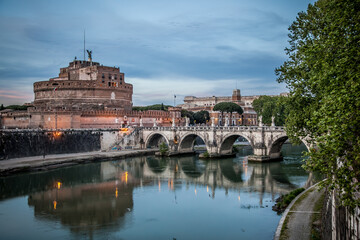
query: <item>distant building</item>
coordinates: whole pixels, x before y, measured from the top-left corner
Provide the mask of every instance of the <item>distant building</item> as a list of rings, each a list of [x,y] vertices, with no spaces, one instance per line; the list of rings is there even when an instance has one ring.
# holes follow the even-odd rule
[[[34,87],[35,98],[33,103],[33,107],[29,107],[26,111],[4,111],[0,112],[0,126],[3,128],[33,128],[56,129],[89,128],[120,128],[124,126],[153,126],[155,121],[157,126],[171,126],[173,119],[175,119],[177,125],[184,123],[181,117],[180,108],[169,108],[169,111],[152,110],[148,111],[132,111],[132,100],[133,88],[132,84],[126,83],[124,73],[120,72],[120,68],[103,66],[96,62],[93,62],[90,55],[88,61],[83,61],[75,60],[69,63],[69,66],[61,69],[58,77],[51,78],[47,81],[35,82]]]
[[[257,114],[254,110],[252,105],[253,101],[262,95],[246,96],[241,96],[239,89],[234,89],[232,95],[233,96],[222,96],[218,97],[214,96],[210,97],[204,97],[186,96],[184,99],[184,104],[179,105],[177,106],[186,110],[195,112],[203,110],[209,111],[210,117],[214,117],[215,125],[224,125],[226,120],[228,120],[228,126],[245,125],[257,125]],[[223,102],[232,102],[237,104],[242,107],[244,111],[241,115],[237,113],[224,113],[223,117],[220,112],[213,111],[213,107],[217,104]],[[288,94],[286,93],[282,93],[281,96]]]

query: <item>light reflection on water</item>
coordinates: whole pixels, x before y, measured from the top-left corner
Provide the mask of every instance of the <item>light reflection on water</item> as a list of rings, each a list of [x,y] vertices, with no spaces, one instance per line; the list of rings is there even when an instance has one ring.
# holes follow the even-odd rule
[[[70,167],[46,172],[20,175],[0,179],[0,231],[5,239],[61,239],[68,238],[79,239],[204,239],[271,239],[280,217],[271,210],[275,198],[309,182],[308,175],[302,168],[299,155],[303,148],[294,148],[290,151],[286,145],[283,149],[285,157],[284,162],[266,163],[248,163],[245,156],[252,150],[244,147],[236,158],[207,161],[203,161],[194,156],[164,158],[148,157],[141,157],[124,160],[104,162]]]

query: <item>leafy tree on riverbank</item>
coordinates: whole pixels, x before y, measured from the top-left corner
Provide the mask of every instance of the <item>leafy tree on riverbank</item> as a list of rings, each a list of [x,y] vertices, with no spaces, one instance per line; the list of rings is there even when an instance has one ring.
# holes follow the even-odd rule
[[[278,82],[284,82],[290,90],[289,103],[290,111],[286,123],[286,129],[293,142],[297,138],[312,137],[312,143],[318,146],[307,153],[310,157],[306,164],[307,169],[324,173],[327,177],[326,185],[340,190],[341,194],[340,198],[343,205],[353,207],[360,204],[359,199],[354,197],[354,192],[359,192],[360,170],[360,54],[359,46],[360,38],[360,0],[319,0],[313,5],[308,6],[307,12],[301,12],[289,28],[290,47],[285,49],[289,59],[280,67],[276,71],[278,78]]]
[[[260,96],[259,98],[254,100],[252,105],[253,105],[254,110],[257,112],[258,116],[263,116],[262,120],[264,124],[270,125],[272,121],[272,116],[276,117],[275,118],[275,125],[278,126],[283,126],[285,123],[286,118],[289,111],[287,103],[288,99],[287,97],[281,96]]]

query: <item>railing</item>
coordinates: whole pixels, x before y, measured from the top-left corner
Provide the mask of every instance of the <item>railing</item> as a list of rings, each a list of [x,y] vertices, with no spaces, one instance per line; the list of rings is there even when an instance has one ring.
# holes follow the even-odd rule
[[[142,129],[156,131],[170,131],[174,130],[181,131],[211,131],[215,130],[226,131],[262,131],[260,130],[269,131],[284,131],[284,127],[280,126],[261,126],[263,127],[257,126],[230,126],[226,127],[222,126],[217,126],[213,127],[209,126],[188,126],[168,127],[164,127],[159,126],[155,127],[142,127]]]
[[[221,126],[217,126],[213,127],[209,126],[190,126],[166,127],[159,126],[155,127],[136,127],[133,129],[138,130],[163,131],[171,131],[175,130],[180,131],[233,131],[272,131],[285,131],[285,128],[282,126],[265,126],[261,127],[257,126],[231,126],[227,127]],[[103,132],[120,131],[120,128],[90,128],[68,129],[42,129],[38,128],[34,129],[22,129],[0,129],[0,132],[37,132],[44,131],[48,132],[55,131],[65,132],[72,131],[76,132],[77,131],[98,131]]]

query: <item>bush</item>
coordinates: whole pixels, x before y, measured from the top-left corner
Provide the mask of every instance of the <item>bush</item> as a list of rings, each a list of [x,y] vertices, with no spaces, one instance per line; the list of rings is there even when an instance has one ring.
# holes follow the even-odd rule
[[[296,189],[287,194],[281,196],[275,201],[277,202],[276,205],[274,205],[272,209],[277,212],[280,213],[284,211],[295,197],[305,190],[304,188],[299,188],[297,189]]]
[[[159,146],[159,153],[160,151],[161,155],[165,155],[168,151],[169,149],[167,145],[166,146],[165,142],[162,142]]]

